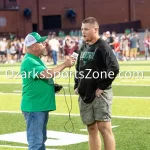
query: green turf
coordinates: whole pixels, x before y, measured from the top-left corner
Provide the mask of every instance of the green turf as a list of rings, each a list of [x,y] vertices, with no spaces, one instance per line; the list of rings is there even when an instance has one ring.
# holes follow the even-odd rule
[[[146,117],[150,117],[150,98],[133,98],[123,97],[125,98],[119,97],[115,97],[113,100],[112,115],[115,116],[133,116]],[[20,109],[21,95],[17,94],[17,95],[10,94],[6,95],[7,94],[4,94],[0,95],[0,110],[5,111],[20,111]],[[68,109],[66,105],[65,98],[64,96],[56,96],[57,110],[53,112],[58,113],[68,113]],[[75,96],[73,97],[72,98],[72,109],[71,113],[74,114],[79,114],[78,102],[78,98],[79,97]],[[71,101],[69,96],[66,97],[66,99],[70,110],[71,106]]]
[[[13,147],[9,148],[11,147],[5,148],[7,147],[1,147],[0,145],[0,150],[26,150],[23,148],[24,149],[20,148],[15,148],[17,147],[11,148]],[[10,144],[9,146],[11,146]],[[26,147],[27,147],[27,146],[26,145]]]
[[[149,133],[150,135],[150,131],[148,130],[150,125],[150,121],[146,120],[126,119],[117,119],[113,118],[112,121],[112,125],[116,126],[117,124],[118,126],[119,127],[113,129],[114,134],[116,139],[117,147],[116,145],[116,150],[149,150],[150,148],[150,143],[149,145],[150,138]],[[4,124],[0,124],[0,134],[13,133],[11,132],[25,131],[24,119],[22,114],[6,114],[4,113],[0,115],[0,119],[3,123]],[[64,128],[64,124],[67,122],[68,118],[67,116],[60,116],[50,115],[50,117],[48,125],[48,130],[58,131],[67,132]],[[47,147],[50,148],[69,150],[87,150],[87,141],[83,143],[70,145],[69,146],[65,146]],[[80,119],[80,117],[71,117],[74,127],[74,133],[83,134],[87,135],[87,132],[83,132],[79,130],[85,128]],[[25,146],[24,144],[12,143],[10,142],[0,141],[0,145],[6,145]],[[70,129],[70,132],[72,128],[71,124],[68,124],[67,129]],[[8,122],[7,119],[9,116],[10,120]]]
[[[10,150],[11,149],[12,150],[16,150],[16,148],[10,148],[0,147],[0,150]],[[17,148],[17,150],[23,150],[25,149]]]
[[[121,66],[130,66],[128,67],[133,66],[143,66],[143,64],[142,63],[138,64],[137,63],[135,64],[131,63],[133,64],[129,63],[127,64],[121,64]],[[146,63],[148,64],[144,64],[144,66],[150,66],[150,63]]]
[[[129,61],[125,62],[120,62],[120,71],[132,71],[130,72],[139,71],[144,71],[144,78],[135,79],[133,78],[130,79],[118,78],[113,82],[113,86],[114,96],[112,108],[112,115],[115,116],[141,117],[150,117],[150,91],[149,93],[150,85],[150,61]],[[150,145],[149,143],[150,139],[150,133],[149,128],[150,124],[150,120],[126,119],[112,118],[112,125],[119,125],[119,127],[112,129],[115,135],[116,141],[116,150],[150,150]],[[8,64],[0,65],[0,92],[5,92],[0,94],[0,111],[15,111],[20,112],[21,93],[15,94],[21,90],[21,79],[16,79],[15,75],[11,80],[6,76],[6,72],[9,68],[15,72],[13,73],[19,72],[20,63],[12,64],[13,65]],[[64,125],[68,119],[68,116],[55,116],[51,114],[53,113],[68,114],[68,109],[65,102],[65,98],[63,95],[63,91],[59,92],[56,97],[57,110],[51,113],[49,122],[48,126],[48,130],[60,131],[65,132]],[[22,114],[0,113],[0,134],[10,133],[22,131],[25,131],[25,122]],[[86,142],[84,143],[76,144],[67,146],[57,147],[48,147],[48,148],[68,150],[87,150],[88,143]],[[72,116],[73,123],[75,128],[74,133],[87,134],[87,132],[81,132],[80,129],[84,129],[85,127],[82,123],[80,117],[76,117]],[[64,79],[56,79],[55,82],[61,84],[65,87],[65,91],[67,95],[66,98],[69,108],[71,108],[71,103],[69,95],[68,85],[69,79]],[[79,114],[78,101],[78,96],[72,96],[72,114]],[[0,145],[27,146],[26,144],[12,143],[10,142],[0,141]],[[74,94],[73,87],[74,81],[73,77],[70,79],[71,93]],[[0,150],[24,150],[22,149],[10,148],[0,147]],[[69,124],[67,129],[71,130],[71,125]],[[72,66],[71,71],[73,72],[76,70]],[[55,66],[48,65],[49,69]],[[65,71],[69,71],[66,68]],[[8,73],[11,75],[11,72]]]
[[[150,86],[140,86],[136,85],[132,86],[128,85],[128,86],[117,85],[113,85],[113,88],[114,96],[133,96],[150,97],[150,92],[146,92],[150,89]],[[1,86],[0,85],[0,90],[1,92],[10,93],[14,93],[18,92],[22,90],[22,88],[21,84],[0,84]],[[65,85],[61,84],[65,87],[65,93],[68,94],[69,94],[70,91],[74,96],[74,90],[73,85],[67,86],[69,85]],[[63,90],[62,90],[57,94],[64,94]],[[69,87],[71,88],[68,88]]]

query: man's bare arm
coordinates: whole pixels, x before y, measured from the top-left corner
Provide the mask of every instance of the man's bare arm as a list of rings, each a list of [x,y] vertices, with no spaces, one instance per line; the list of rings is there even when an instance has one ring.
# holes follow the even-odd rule
[[[47,69],[40,73],[39,77],[43,79],[47,79],[52,78],[56,76],[63,70],[68,67],[70,67],[74,65],[75,61],[73,58],[69,58],[71,59],[68,59],[63,63],[62,64],[57,66],[57,67],[51,69]]]

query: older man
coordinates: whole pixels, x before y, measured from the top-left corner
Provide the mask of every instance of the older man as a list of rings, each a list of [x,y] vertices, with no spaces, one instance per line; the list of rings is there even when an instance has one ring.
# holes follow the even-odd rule
[[[38,33],[34,32],[33,32],[29,34],[28,34],[25,39],[25,45],[27,49],[27,52],[23,60],[21,66],[22,82],[22,96],[21,109],[25,118],[27,127],[27,138],[29,150],[45,150],[45,144],[44,144],[47,138],[46,133],[46,129],[48,121],[48,112],[56,109],[55,100],[55,95],[53,79],[52,79],[56,74],[56,72],[60,72],[61,71],[67,67],[71,67],[74,63],[75,60],[72,58],[67,59],[65,62],[52,69],[47,69],[47,68],[40,58],[45,48],[45,44],[43,43],[46,39],[48,37],[41,37]]]

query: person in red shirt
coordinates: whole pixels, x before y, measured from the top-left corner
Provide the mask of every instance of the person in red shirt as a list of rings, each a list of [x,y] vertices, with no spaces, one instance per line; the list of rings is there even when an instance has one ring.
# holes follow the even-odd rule
[[[117,36],[114,41],[114,53],[117,59],[119,60],[120,47],[119,38]]]

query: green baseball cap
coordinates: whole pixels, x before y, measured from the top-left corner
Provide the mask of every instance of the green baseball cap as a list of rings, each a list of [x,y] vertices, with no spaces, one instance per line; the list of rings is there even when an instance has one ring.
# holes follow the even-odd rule
[[[40,43],[45,41],[47,38],[47,36],[42,37],[36,32],[31,32],[33,33],[29,33],[25,38],[25,39],[24,43],[26,47],[28,47],[36,43]]]

